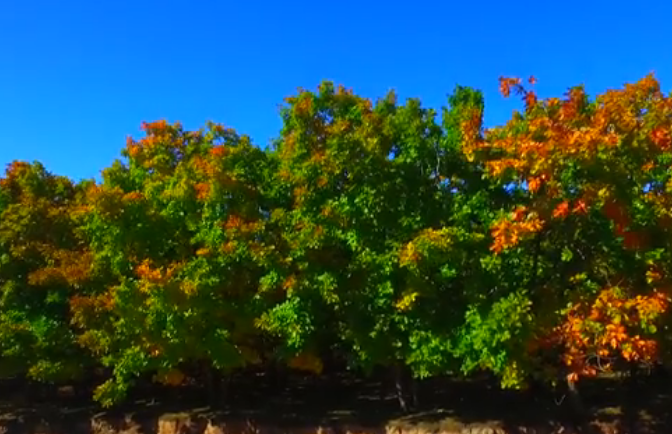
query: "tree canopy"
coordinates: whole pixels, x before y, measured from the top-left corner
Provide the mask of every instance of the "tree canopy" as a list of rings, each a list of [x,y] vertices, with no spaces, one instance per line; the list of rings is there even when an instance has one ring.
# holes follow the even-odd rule
[[[181,384],[192,365],[227,374],[268,361],[319,375],[330,358],[367,372],[376,367],[403,368],[420,378],[488,371],[500,377],[503,387],[523,387],[530,379],[554,382],[565,377],[571,381],[635,363],[664,363],[670,360],[670,315],[672,258],[672,97],[664,95],[653,75],[591,99],[581,87],[573,87],[561,98],[541,99],[518,78],[500,78],[502,94],[521,96],[523,105],[505,125],[489,129],[483,127],[484,99],[480,91],[458,85],[439,113],[413,98],[400,103],[393,91],[374,102],[330,82],[287,98],[281,109],[283,127],[272,146],[263,150],[230,128],[210,122],[198,132],[162,121],[143,124],[144,137],[128,139],[119,159],[103,171],[102,182],[72,180],[49,173],[41,163],[11,162],[0,182],[0,375],[23,375],[43,381],[73,380],[96,368],[105,368],[107,375],[94,396],[106,406],[121,401],[138,377],[148,375],[166,384]]]

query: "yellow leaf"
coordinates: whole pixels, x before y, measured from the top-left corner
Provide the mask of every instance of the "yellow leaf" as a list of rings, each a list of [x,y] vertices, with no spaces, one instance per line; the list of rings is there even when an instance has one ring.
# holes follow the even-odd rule
[[[405,311],[409,309],[415,301],[419,293],[414,291],[406,294],[401,299],[397,301],[396,306],[396,308],[400,311]]]

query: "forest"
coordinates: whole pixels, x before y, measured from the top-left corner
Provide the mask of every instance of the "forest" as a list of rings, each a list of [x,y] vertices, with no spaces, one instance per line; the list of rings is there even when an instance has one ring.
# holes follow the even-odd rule
[[[484,94],[473,88],[457,86],[440,111],[423,107],[418,98],[399,102],[393,91],[373,102],[329,81],[286,98],[281,110],[282,130],[267,149],[227,126],[210,122],[196,132],[162,120],[143,124],[144,137],[128,139],[118,159],[102,171],[101,180],[77,181],[52,173],[42,163],[13,161],[0,179],[0,376],[53,384],[94,380],[93,398],[105,407],[121,404],[141,381],[152,381],[176,388],[193,381],[213,387],[229,377],[260,371],[300,371],[317,378],[330,372],[351,371],[365,377],[381,370],[395,377],[403,407],[404,379],[469,378],[487,373],[507,389],[559,386],[577,390],[585,379],[643,369],[664,369],[672,359],[672,96],[663,94],[654,75],[591,98],[581,86],[570,87],[562,97],[541,99],[533,92],[535,79],[499,78],[502,96],[520,98],[520,107],[503,126],[484,128]]]

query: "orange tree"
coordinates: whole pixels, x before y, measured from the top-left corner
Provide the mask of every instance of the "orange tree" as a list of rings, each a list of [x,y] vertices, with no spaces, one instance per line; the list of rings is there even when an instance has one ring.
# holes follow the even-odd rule
[[[253,351],[256,340],[254,320],[264,305],[257,292],[261,266],[273,256],[273,248],[267,242],[272,233],[265,230],[262,179],[266,166],[264,153],[251,145],[249,139],[219,125],[211,124],[203,131],[185,132],[181,126],[160,121],[143,125],[146,136],[139,140],[129,139],[124,154],[126,162],[118,161],[103,172],[103,183],[88,188],[87,207],[82,216],[82,226],[90,242],[95,267],[108,277],[106,286],[71,297],[74,322],[80,328],[79,341],[113,371],[113,377],[97,389],[96,396],[102,403],[111,404],[121,399],[136,377],[142,374],[154,374],[159,381],[177,385],[184,380],[183,366],[195,363],[226,371],[255,361],[260,356]]]
[[[68,380],[81,374],[84,367],[93,361],[76,345],[74,330],[70,327],[69,297],[91,282],[91,255],[84,240],[78,232],[76,218],[78,207],[82,200],[82,189],[66,178],[51,174],[39,163],[16,162],[9,165],[4,176],[0,180],[0,362],[2,375],[26,374],[33,379],[53,381]]]
[[[581,87],[572,87],[563,99],[552,98],[541,101],[517,79],[501,79],[501,90],[507,97],[512,91],[524,97],[525,113],[515,113],[507,125],[488,131],[483,139],[473,138],[462,145],[465,155],[477,164],[483,165],[489,177],[507,188],[515,199],[515,206],[504,208],[492,226],[492,254],[483,261],[493,270],[500,270],[505,281],[514,278],[519,289],[517,305],[526,311],[526,332],[520,335],[521,352],[508,361],[509,368],[520,371],[519,380],[542,367],[545,375],[566,374],[570,381],[615,366],[619,361],[652,362],[659,358],[668,336],[669,281],[672,262],[670,256],[671,145],[672,99],[661,92],[657,81],[650,75],[637,83],[603,93],[592,102]],[[465,122],[464,129],[469,132],[470,122]]]

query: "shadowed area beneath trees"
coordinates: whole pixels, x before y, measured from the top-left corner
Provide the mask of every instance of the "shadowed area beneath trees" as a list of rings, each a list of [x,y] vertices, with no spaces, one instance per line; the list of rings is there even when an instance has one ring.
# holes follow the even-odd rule
[[[7,382],[2,385],[2,419],[0,423],[4,433],[72,433],[107,432],[144,433],[261,432],[267,430],[278,432],[316,432],[320,429],[338,432],[413,432],[417,433],[488,432],[532,432],[667,433],[672,426],[669,409],[672,405],[671,381],[660,375],[634,379],[602,378],[582,383],[581,392],[586,408],[585,414],[578,416],[572,411],[563,392],[546,390],[502,391],[496,382],[486,378],[460,381],[441,377],[417,384],[418,405],[406,414],[400,411],[392,383],[381,375],[365,380],[354,375],[341,373],[317,378],[293,373],[279,380],[271,381],[263,375],[234,378],[228,384],[226,397],[222,396],[218,405],[210,404],[205,389],[196,386],[166,387],[147,384],[139,386],[125,405],[104,412],[89,399],[85,384],[55,388]]]

